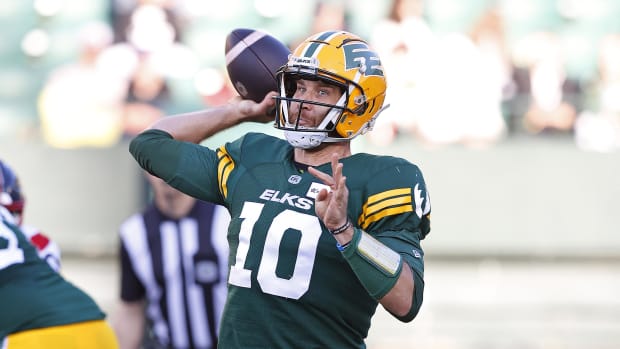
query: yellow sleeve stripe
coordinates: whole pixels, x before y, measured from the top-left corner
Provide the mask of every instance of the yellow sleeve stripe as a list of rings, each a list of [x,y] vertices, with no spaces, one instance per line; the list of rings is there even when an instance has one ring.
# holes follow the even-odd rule
[[[226,199],[227,195],[227,181],[230,174],[234,168],[234,163],[232,159],[228,154],[224,146],[222,146],[217,150],[218,162],[218,181],[221,193]]]
[[[397,189],[394,189],[383,192],[373,195],[369,197],[366,203],[368,206],[374,204],[387,198],[406,195],[411,195],[411,188],[401,188]]]
[[[362,213],[358,219],[358,225],[363,229],[367,229],[370,224],[387,216],[413,211],[411,191],[411,188],[401,188],[399,189],[394,189],[370,196],[367,201],[363,206]]]

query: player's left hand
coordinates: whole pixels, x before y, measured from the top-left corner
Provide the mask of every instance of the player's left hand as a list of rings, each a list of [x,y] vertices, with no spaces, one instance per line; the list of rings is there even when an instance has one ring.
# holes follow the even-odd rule
[[[338,162],[338,158],[337,154],[333,154],[331,160],[332,176],[329,175],[312,167],[308,167],[308,171],[314,176],[330,187],[330,190],[322,189],[318,194],[315,200],[315,211],[318,217],[329,230],[334,230],[344,225],[347,220],[348,197],[349,193],[346,184],[346,177],[342,175],[343,169],[343,164]]]

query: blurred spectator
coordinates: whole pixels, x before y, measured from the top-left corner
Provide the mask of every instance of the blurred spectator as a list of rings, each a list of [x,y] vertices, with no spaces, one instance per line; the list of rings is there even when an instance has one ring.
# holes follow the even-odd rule
[[[517,48],[517,61],[527,68],[527,74],[522,78],[516,80],[521,82],[517,94],[529,93],[529,100],[522,120],[525,131],[532,134],[549,133],[572,133],[574,126],[579,104],[577,97],[582,92],[578,82],[568,78],[560,44],[560,39],[555,32],[536,32],[523,39],[522,43]]]
[[[585,111],[578,115],[575,127],[576,144],[583,149],[604,152],[614,151],[620,148],[620,34],[608,34],[601,42],[598,63],[599,76],[591,88],[591,94],[594,99]]]
[[[156,8],[161,9],[164,21],[173,30],[167,30],[166,37],[171,33],[173,41],[179,42],[181,40],[183,21],[181,17],[175,9],[175,6],[180,2],[176,0],[111,0],[112,24],[114,32],[115,43],[132,41],[131,36],[135,34],[136,20],[136,13],[139,13],[138,9],[147,8]],[[142,23],[137,26],[144,28],[152,26],[146,26]],[[157,36],[153,36],[153,41],[155,41]],[[143,18],[149,20],[148,16]]]
[[[316,4],[314,16],[310,30],[310,33],[316,33],[331,30],[348,30],[348,19],[344,0],[318,0]]]
[[[314,7],[314,11],[310,25],[307,32],[299,38],[286,44],[292,49],[296,48],[308,35],[320,32],[334,30],[349,30],[349,18],[347,13],[346,0],[316,0]]]
[[[515,94],[516,86],[513,80],[514,70],[514,66],[510,56],[505,30],[505,20],[497,7],[491,7],[484,11],[469,31],[469,35],[479,51],[482,63],[488,72],[490,83],[496,86],[497,90],[501,92],[501,105],[506,104]],[[510,116],[502,113],[505,120]]]
[[[162,117],[171,97],[166,79],[156,67],[151,56],[147,54],[138,55],[138,63],[130,79],[128,94],[124,110],[124,121],[123,130],[125,135],[131,137],[136,135],[156,120]]]
[[[165,1],[144,0],[140,1],[117,2],[116,6],[129,14],[115,19],[116,32],[122,32],[126,41],[118,42],[105,52],[102,59],[107,67],[113,68],[125,78],[129,87],[123,110],[123,135],[132,137],[166,113],[172,104],[174,98],[170,80],[179,79],[192,80],[198,69],[198,61],[195,53],[178,41],[180,36],[172,6],[175,2]],[[135,6],[127,10],[131,5]]]
[[[209,67],[202,69],[196,74],[195,81],[195,86],[202,99],[203,105],[208,106],[221,105],[237,95],[237,94],[225,68]]]
[[[413,132],[416,127],[416,117],[420,112],[420,102],[421,98],[420,84],[422,80],[429,79],[426,75],[432,62],[432,57],[436,38],[423,17],[424,9],[424,0],[393,0],[387,17],[375,26],[370,39],[370,43],[382,58],[382,62],[389,82],[385,103],[391,105],[377,119],[373,130],[369,134],[369,140],[376,144],[385,145],[391,143],[399,132]]]
[[[370,139],[377,144],[389,144],[398,133],[414,135],[422,143],[432,146],[458,143],[470,146],[482,146],[494,143],[505,134],[505,124],[501,111],[502,88],[506,82],[503,58],[501,52],[501,26],[496,24],[499,20],[493,12],[483,19],[471,37],[462,33],[452,33],[439,37],[432,32],[423,18],[424,9],[422,0],[395,0],[389,18],[375,27],[372,42],[382,57],[389,83],[386,100],[391,105],[378,119]]]
[[[505,135],[505,124],[501,110],[502,87],[497,83],[495,72],[488,68],[481,52],[474,42],[466,35],[459,33],[451,33],[442,37],[438,42],[434,65],[429,69],[433,74],[432,79],[423,82],[420,87],[423,107],[418,118],[416,134],[420,141],[429,146],[438,146],[452,144],[461,144],[473,147],[486,147],[498,141]]]
[[[104,147],[114,145],[120,138],[122,131],[122,109],[127,91],[127,83],[121,77],[102,68],[99,59],[101,52],[112,44],[112,31],[108,25],[100,22],[90,22],[78,31],[80,50],[77,61],[57,68],[51,72],[39,96],[38,107],[43,136],[46,142],[55,147],[68,148],[87,146]]]
[[[131,43],[139,52],[153,52],[166,49],[173,43],[178,41],[179,31],[170,20],[170,15],[162,5],[156,2],[145,1],[134,8],[131,14],[129,23],[126,29],[126,42]]]
[[[496,143],[506,135],[507,129],[506,120],[502,110],[503,101],[508,98],[512,84],[512,65],[506,46],[504,28],[504,19],[497,8],[492,6],[481,13],[467,34],[467,38],[473,44],[472,61],[472,71],[468,72],[466,84],[463,88],[463,93],[470,98],[472,102],[471,109],[464,109],[466,115],[461,142],[469,146],[485,146]]]

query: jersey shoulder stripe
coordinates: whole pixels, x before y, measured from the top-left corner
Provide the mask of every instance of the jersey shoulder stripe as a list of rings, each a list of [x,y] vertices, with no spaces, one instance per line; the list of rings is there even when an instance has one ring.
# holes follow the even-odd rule
[[[344,164],[344,173],[347,178],[350,194],[349,204],[352,208],[351,217],[355,218],[357,226],[369,232],[388,230],[423,230],[425,235],[427,231],[426,224],[422,224],[430,212],[430,205],[423,176],[418,166],[404,159],[395,157],[362,153],[357,153],[348,158],[341,160]]]
[[[231,172],[232,172],[235,167],[235,164],[232,158],[228,153],[224,145],[217,149],[218,169],[218,180],[220,191],[223,197],[226,198],[228,193],[227,182]]]
[[[370,224],[385,217],[413,211],[411,191],[411,188],[400,188],[389,190],[370,196],[362,207],[362,213],[358,219],[358,225],[364,229],[367,229]]]
[[[221,194],[226,199],[229,193],[228,190],[231,186],[230,182],[232,173],[240,170],[245,171],[252,171],[255,167],[266,164],[281,164],[292,159],[292,147],[285,141],[279,138],[269,135],[251,132],[246,134],[233,142],[229,142],[217,149],[218,173],[218,183]]]

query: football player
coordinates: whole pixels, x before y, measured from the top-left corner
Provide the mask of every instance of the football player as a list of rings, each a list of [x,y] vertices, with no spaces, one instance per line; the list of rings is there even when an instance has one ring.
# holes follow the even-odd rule
[[[190,195],[228,207],[232,217],[228,237],[230,247],[228,295],[220,330],[220,345],[224,348],[364,348],[372,317],[379,303],[398,320],[409,322],[418,314],[423,298],[423,251],[419,243],[430,231],[430,202],[423,175],[417,166],[401,158],[360,153],[352,154],[350,141],[369,130],[382,109],[386,90],[386,80],[380,58],[362,38],[344,31],[330,31],[316,34],[303,41],[293,52],[284,66],[277,72],[279,92],[269,93],[259,104],[249,100],[238,100],[222,106],[162,119],[132,140],[129,151],[144,169]],[[243,121],[269,122],[268,110],[276,106],[275,127],[284,131],[285,140],[260,133],[248,133],[216,149],[199,145],[201,141]]]
[[[105,319],[105,315],[91,297],[66,280],[58,273],[54,271],[39,257],[35,248],[16,224],[12,215],[4,206],[0,207],[0,349],[79,349],[83,348],[100,349],[114,349],[118,347],[114,333]]]
[[[61,253],[58,245],[39,230],[31,226],[23,225],[23,213],[25,205],[25,199],[22,193],[19,180],[15,173],[7,164],[0,160],[0,205],[4,206],[14,217],[16,222],[29,240],[31,244],[35,246],[40,257],[44,260],[56,271],[60,270]]]

